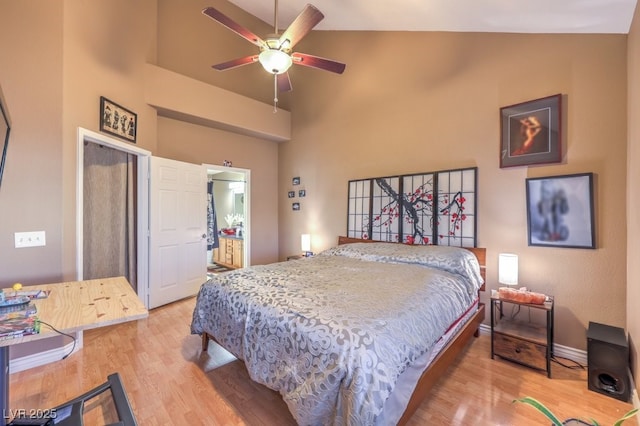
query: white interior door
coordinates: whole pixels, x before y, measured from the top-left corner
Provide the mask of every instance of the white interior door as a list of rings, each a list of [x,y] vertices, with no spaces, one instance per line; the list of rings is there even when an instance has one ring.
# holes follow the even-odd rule
[[[149,288],[149,308],[157,307],[196,294],[200,286],[206,279],[206,171],[202,166],[158,157],[151,157],[150,201]]]

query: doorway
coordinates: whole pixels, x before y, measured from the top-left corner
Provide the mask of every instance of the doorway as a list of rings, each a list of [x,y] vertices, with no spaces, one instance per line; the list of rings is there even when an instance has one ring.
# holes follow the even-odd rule
[[[84,176],[83,199],[84,216],[83,235],[83,279],[91,279],[124,276],[136,292],[137,288],[137,260],[135,215],[137,207],[135,176],[137,165],[137,156],[100,144],[84,141],[84,160],[83,164]]]
[[[251,230],[250,211],[250,170],[226,166],[204,165],[207,171],[208,188],[211,192],[208,205],[208,219],[209,239],[206,255],[209,275],[250,265],[250,236]],[[212,237],[211,233],[215,233],[215,238]]]
[[[136,258],[131,266],[136,283],[135,288],[140,300],[148,307],[148,247],[147,229],[149,229],[148,222],[148,181],[150,152],[101,134],[79,127],[77,138],[78,159],[77,174],[76,237],[76,260],[77,280],[92,278],[87,275],[95,273],[85,269],[87,264],[85,257],[92,256],[87,251],[85,240],[86,235],[85,221],[96,220],[94,215],[89,215],[91,209],[88,204],[90,200],[85,200],[85,188],[90,178],[85,179],[85,147],[89,147],[93,151],[97,151],[91,148],[101,147],[105,148],[105,152],[113,151],[117,154],[128,154],[133,157],[136,166],[133,173],[129,175],[133,181],[133,189],[135,193],[135,212],[132,218],[132,226],[136,228],[131,246],[135,248]]]

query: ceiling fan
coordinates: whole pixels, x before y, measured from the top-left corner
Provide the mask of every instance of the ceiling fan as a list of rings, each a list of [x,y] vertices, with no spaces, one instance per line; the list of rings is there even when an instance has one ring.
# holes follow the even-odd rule
[[[211,7],[205,8],[202,13],[229,29],[256,46],[260,48],[260,53],[217,64],[212,66],[215,70],[224,71],[259,61],[266,71],[274,75],[274,110],[276,110],[278,89],[282,92],[293,90],[288,73],[288,69],[295,64],[342,74],[345,69],[346,64],[328,59],[299,52],[292,52],[293,47],[325,17],[315,6],[308,4],[283,33],[279,35],[278,28],[278,0],[275,0],[274,21],[274,34],[269,34],[264,40],[234,21],[215,8]]]

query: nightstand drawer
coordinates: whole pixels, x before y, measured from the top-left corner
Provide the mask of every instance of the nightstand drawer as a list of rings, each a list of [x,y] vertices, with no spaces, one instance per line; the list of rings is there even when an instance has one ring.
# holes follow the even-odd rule
[[[529,366],[543,370],[547,369],[546,346],[537,344],[498,333],[494,333],[494,353],[502,357],[525,364]]]

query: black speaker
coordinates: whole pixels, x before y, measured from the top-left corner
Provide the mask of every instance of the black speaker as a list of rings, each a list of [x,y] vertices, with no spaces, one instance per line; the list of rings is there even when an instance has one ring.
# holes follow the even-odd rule
[[[590,322],[587,337],[588,379],[588,389],[626,402],[630,401],[629,361],[629,348],[625,333],[622,328]]]

